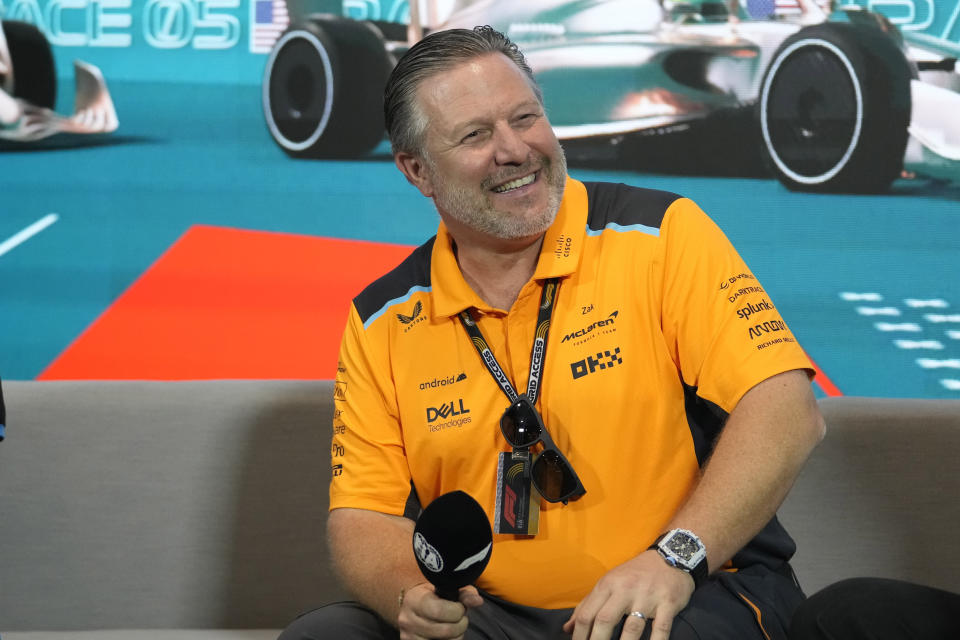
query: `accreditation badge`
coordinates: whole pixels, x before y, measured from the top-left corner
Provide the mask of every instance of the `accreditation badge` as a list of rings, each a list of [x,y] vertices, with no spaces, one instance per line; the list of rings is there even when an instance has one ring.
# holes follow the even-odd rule
[[[531,471],[532,462],[529,451],[501,452],[498,461],[496,501],[495,505],[494,532],[502,534],[537,535],[539,526],[540,496],[532,484]]]

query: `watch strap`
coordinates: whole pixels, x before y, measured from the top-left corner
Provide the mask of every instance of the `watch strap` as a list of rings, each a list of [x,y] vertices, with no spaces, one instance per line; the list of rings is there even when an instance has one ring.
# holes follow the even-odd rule
[[[693,579],[695,584],[695,589],[701,587],[706,583],[708,575],[708,567],[706,558],[704,558],[696,565],[693,568],[689,573]]]

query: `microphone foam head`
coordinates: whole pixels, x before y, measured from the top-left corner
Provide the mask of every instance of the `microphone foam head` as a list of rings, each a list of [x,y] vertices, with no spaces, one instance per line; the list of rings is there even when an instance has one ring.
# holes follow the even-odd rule
[[[460,588],[473,582],[481,575],[489,560],[492,549],[492,530],[484,509],[469,495],[461,491],[455,491],[440,496],[428,505],[417,520],[414,532],[413,544],[415,556],[423,574],[434,585],[441,596],[456,600],[456,593]]]

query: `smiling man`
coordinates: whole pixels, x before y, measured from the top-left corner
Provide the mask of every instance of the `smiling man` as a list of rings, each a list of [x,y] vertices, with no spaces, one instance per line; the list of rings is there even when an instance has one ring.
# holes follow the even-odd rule
[[[762,639],[784,638],[790,616],[803,597],[789,564],[795,546],[774,514],[824,428],[809,385],[810,364],[765,291],[721,232],[693,202],[673,193],[571,179],[530,69],[515,45],[490,27],[434,32],[401,57],[385,91],[385,113],[396,164],[411,183],[434,203],[441,219],[437,234],[353,300],[338,367],[328,542],[338,571],[359,602],[326,606],[297,619],[281,638],[429,639]],[[418,569],[411,538],[419,507],[455,489],[467,492],[484,507],[495,529],[491,561],[476,584],[461,588],[457,602],[440,599]]]

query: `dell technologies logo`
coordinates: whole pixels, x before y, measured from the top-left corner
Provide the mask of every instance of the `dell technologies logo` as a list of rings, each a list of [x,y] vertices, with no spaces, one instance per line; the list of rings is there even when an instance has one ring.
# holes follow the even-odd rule
[[[472,417],[466,414],[470,413],[469,409],[465,407],[463,399],[461,398],[456,401],[447,402],[437,407],[426,407],[426,413],[427,425],[430,432],[439,432],[449,428],[466,426],[472,422]]]
[[[440,419],[445,419],[448,417],[457,416],[471,412],[463,406],[465,405],[462,398],[457,401],[453,401],[443,404],[439,408],[429,407],[426,410],[427,423],[433,423]]]

